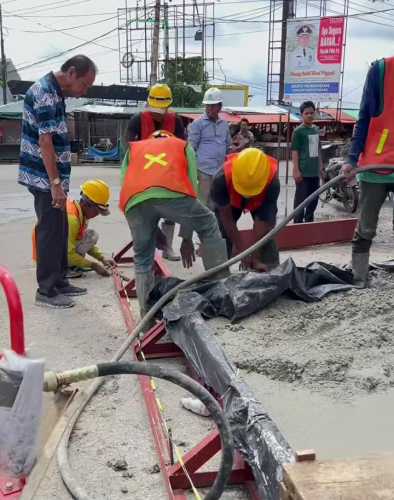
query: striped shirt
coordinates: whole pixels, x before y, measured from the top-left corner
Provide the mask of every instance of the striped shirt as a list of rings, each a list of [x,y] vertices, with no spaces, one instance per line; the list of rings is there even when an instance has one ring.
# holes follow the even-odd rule
[[[51,133],[57,160],[57,166],[63,189],[67,192],[69,188],[71,165],[71,152],[67,126],[64,97],[54,74],[51,72],[33,84],[26,93],[24,101],[20,154],[20,162],[18,182],[32,189],[43,191],[50,191],[51,185],[43,161],[39,144],[39,137],[44,134]]]

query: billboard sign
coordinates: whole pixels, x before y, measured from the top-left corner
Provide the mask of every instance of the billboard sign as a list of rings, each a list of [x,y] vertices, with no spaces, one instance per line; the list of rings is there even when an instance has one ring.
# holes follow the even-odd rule
[[[337,100],[339,93],[345,24],[343,17],[327,17],[314,19],[309,18],[290,20],[287,23],[286,61],[285,70],[285,86],[284,91],[285,99],[291,102],[300,102],[307,99],[316,100],[320,102]]]

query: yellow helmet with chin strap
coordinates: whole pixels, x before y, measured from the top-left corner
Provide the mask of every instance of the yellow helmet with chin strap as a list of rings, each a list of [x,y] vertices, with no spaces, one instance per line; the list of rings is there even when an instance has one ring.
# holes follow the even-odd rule
[[[232,176],[232,180],[234,188],[241,196],[249,198],[260,194],[266,186],[270,177],[270,166],[268,157],[264,152],[256,148],[246,148],[237,155],[233,162]]]
[[[96,206],[99,210],[101,214],[105,215],[109,215],[109,202],[111,194],[110,189],[107,183],[99,179],[95,179],[86,181],[80,186],[82,195],[87,201]]]
[[[168,108],[171,104],[173,100],[172,96],[172,92],[170,88],[167,84],[157,83],[152,86],[149,91],[148,100],[147,99],[148,105],[152,108],[162,109]]]

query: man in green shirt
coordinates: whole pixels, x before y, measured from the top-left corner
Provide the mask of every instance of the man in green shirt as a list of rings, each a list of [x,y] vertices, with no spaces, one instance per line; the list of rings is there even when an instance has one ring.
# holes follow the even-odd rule
[[[131,143],[121,168],[121,189],[119,207],[124,212],[132,234],[133,241],[136,289],[142,317],[149,310],[147,305],[149,294],[154,284],[153,264],[159,220],[163,218],[172,222],[180,224],[180,235],[182,239],[181,250],[182,263],[185,268],[190,268],[195,260],[195,256],[192,235],[195,230],[201,241],[201,255],[205,269],[211,268],[227,260],[226,242],[222,237],[215,215],[197,199],[198,186],[196,158],[193,148],[184,141],[173,136],[165,131],[156,131],[151,138]]]
[[[296,184],[296,190],[294,200],[294,209],[319,187],[320,173],[322,167],[320,147],[319,129],[313,124],[315,112],[315,104],[311,101],[304,101],[300,107],[303,123],[294,130],[292,141],[292,151],[293,173],[294,180]],[[318,199],[316,198],[294,217],[294,223],[313,222]]]

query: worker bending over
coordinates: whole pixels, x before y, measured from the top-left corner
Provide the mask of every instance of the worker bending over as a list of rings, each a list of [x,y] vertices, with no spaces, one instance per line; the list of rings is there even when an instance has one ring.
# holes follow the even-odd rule
[[[68,264],[69,268],[92,269],[98,274],[102,276],[110,276],[110,271],[108,270],[114,263],[112,259],[106,259],[96,245],[99,237],[98,233],[92,229],[88,229],[88,221],[100,215],[106,216],[109,215],[110,188],[104,181],[97,179],[93,180],[89,180],[82,184],[81,189],[80,200],[78,201],[68,198],[66,207],[69,227],[68,236]],[[85,258],[88,254],[92,259]]]
[[[216,208],[216,212],[220,221],[221,231],[227,242],[228,255],[230,257],[243,251],[250,245],[250,241],[244,242],[236,223],[244,210],[250,212],[254,221],[253,230],[253,243],[259,240],[276,225],[277,205],[280,189],[280,184],[278,178],[278,164],[276,160],[256,148],[248,148],[239,153],[230,155],[224,165],[224,169],[215,176],[211,191],[211,196]],[[271,240],[264,246],[242,261],[242,268],[258,271],[266,271],[279,264],[279,254],[275,241]]]
[[[142,317],[148,311],[147,300],[154,283],[153,265],[158,223],[161,218],[180,224],[180,235],[183,239],[181,246],[181,256],[184,267],[189,268],[195,259],[192,237],[193,231],[196,231],[202,243],[201,254],[205,270],[226,261],[226,244],[221,235],[215,215],[197,199],[197,170],[194,150],[183,140],[179,139],[164,131],[154,132],[152,138],[136,142],[131,142],[121,169],[121,189],[119,207],[124,212],[130,228],[134,245],[134,255],[136,290]]]
[[[143,140],[149,138],[154,131],[161,130],[165,130],[181,139],[185,139],[185,130],[183,122],[180,116],[168,109],[173,101],[172,92],[169,86],[163,83],[157,83],[150,88],[145,110],[132,116],[128,126],[128,141],[134,141]],[[173,249],[173,244],[175,225],[169,221],[165,220],[160,226],[165,238],[161,238],[163,245],[163,258],[172,261],[179,261],[180,259]]]

